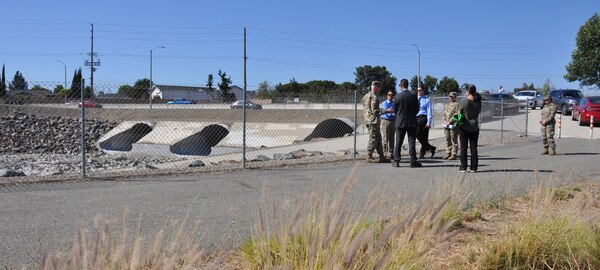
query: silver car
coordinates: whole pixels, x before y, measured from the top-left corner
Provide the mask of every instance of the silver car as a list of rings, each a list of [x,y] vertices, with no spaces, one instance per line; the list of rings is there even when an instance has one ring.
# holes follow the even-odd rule
[[[517,99],[519,103],[532,109],[534,109],[538,107],[541,109],[544,105],[543,99],[543,95],[540,93],[534,90],[525,90],[517,93],[512,96]]]

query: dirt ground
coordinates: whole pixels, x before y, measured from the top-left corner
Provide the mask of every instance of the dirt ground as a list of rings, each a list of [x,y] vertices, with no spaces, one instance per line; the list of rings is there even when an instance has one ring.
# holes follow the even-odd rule
[[[109,121],[118,122],[135,120],[140,121],[183,121],[222,122],[229,123],[242,121],[242,111],[229,109],[121,109],[86,109],[86,118],[95,118]],[[346,118],[350,120],[354,119],[354,110],[266,110],[247,110],[247,121],[252,122],[291,123],[318,123],[324,120],[332,118]],[[38,107],[24,105],[0,105],[0,116],[8,115],[11,110],[17,109],[22,112],[32,115],[45,116],[56,116],[76,118],[80,118],[80,110],[77,108],[60,108]],[[358,125],[362,124],[362,111],[358,111]]]

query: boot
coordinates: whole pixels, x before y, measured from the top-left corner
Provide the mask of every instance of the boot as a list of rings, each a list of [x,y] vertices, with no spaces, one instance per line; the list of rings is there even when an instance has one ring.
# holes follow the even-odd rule
[[[556,151],[555,148],[550,148],[548,154],[552,156],[556,155]]]
[[[447,160],[456,160],[457,159],[456,155],[452,154]]]
[[[368,162],[366,163],[377,163],[378,161],[373,158],[372,153],[368,153],[366,161]]]
[[[390,161],[389,157],[388,159],[384,154],[379,154],[379,158],[378,163],[389,163]]]
[[[451,157],[451,153],[447,153],[443,158],[445,160],[449,159]]]
[[[549,149],[547,148],[545,148],[544,151],[541,152],[541,155],[548,155],[549,153]]]

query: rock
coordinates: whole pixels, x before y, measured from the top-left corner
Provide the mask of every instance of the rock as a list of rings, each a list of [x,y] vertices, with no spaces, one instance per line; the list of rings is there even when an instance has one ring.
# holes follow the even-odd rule
[[[276,160],[292,160],[297,158],[291,153],[285,154],[279,153],[277,153],[273,155],[273,159]]]
[[[314,156],[314,153],[305,151],[304,149],[300,149],[296,151],[289,153],[291,154],[296,158],[301,158]]]
[[[269,161],[272,159],[264,155],[258,155],[253,159],[249,161],[252,162],[258,162]]]
[[[343,157],[348,155],[349,153],[349,152],[345,150],[341,150],[335,153],[337,154],[334,154],[338,157]]]
[[[188,165],[188,167],[193,168],[204,167],[206,165],[203,161],[199,160],[197,160],[193,162]]]
[[[0,169],[0,177],[17,177],[26,176],[26,175],[23,171],[17,170],[10,170]]]

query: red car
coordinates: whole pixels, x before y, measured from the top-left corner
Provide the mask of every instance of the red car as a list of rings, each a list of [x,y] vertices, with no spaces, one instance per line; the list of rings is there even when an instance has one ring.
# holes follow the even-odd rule
[[[94,102],[95,101],[84,101],[84,107],[87,108],[102,108],[102,105]],[[81,102],[79,102],[78,105],[79,108],[81,108]]]
[[[574,121],[578,121],[580,126],[589,125],[592,115],[594,118],[594,123],[600,122],[600,96],[588,96],[581,98],[580,103],[573,107],[572,120]]]

